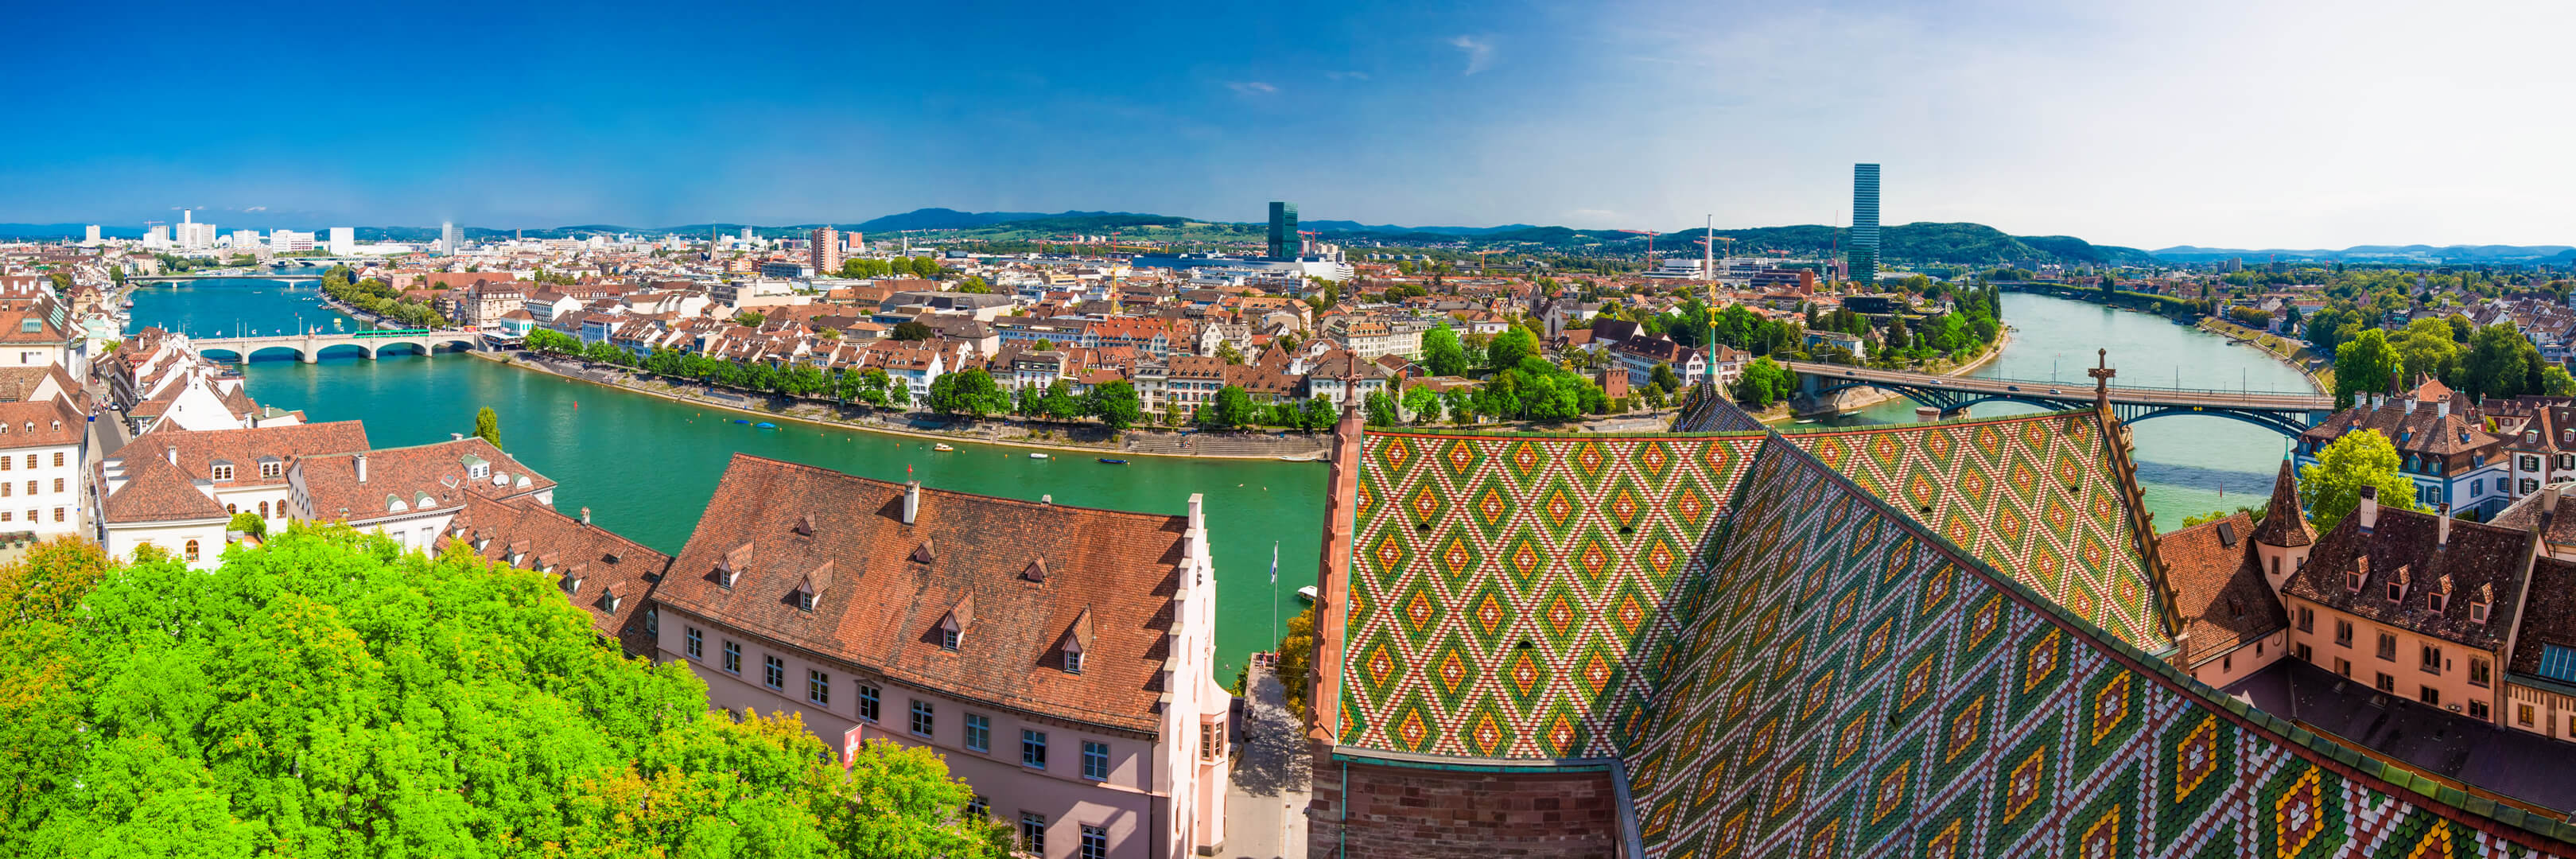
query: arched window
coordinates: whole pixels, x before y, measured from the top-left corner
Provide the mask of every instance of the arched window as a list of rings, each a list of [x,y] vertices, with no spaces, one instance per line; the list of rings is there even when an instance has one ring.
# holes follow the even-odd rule
[[[185,559],[192,563],[201,560],[199,540],[191,539],[185,543],[184,551]]]
[[[229,503],[226,505],[227,515],[238,515],[237,504]]]
[[[259,516],[263,519],[270,518],[269,509],[269,503],[263,500],[259,505]]]

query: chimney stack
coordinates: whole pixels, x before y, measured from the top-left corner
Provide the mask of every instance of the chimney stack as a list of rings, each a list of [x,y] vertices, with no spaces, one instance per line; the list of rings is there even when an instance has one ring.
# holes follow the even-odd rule
[[[2359,490],[2359,500],[2356,514],[2359,518],[2359,528],[2364,533],[2369,533],[2374,529],[2379,511],[2376,486],[2364,485]]]
[[[2550,484],[2544,488],[2542,495],[2541,508],[2542,513],[2553,513],[2559,500],[2562,484]]]
[[[906,482],[904,495],[902,520],[905,525],[911,525],[916,524],[920,502],[920,482],[916,480]]]
[[[2447,397],[2436,402],[2436,414],[2437,418],[2447,418],[2450,413],[2450,402]]]
[[[362,484],[368,481],[368,467],[367,456],[363,453],[354,455],[354,462],[356,481]]]
[[[172,445],[170,446],[165,446],[165,455],[166,459],[170,464],[175,465],[178,463],[178,457],[176,447]]]
[[[579,509],[579,521],[581,525],[586,526],[591,525],[591,509],[585,506]]]
[[[2414,398],[2405,398],[2402,402],[2404,413],[2411,416],[2414,413],[2417,402]]]
[[[2450,503],[2444,502],[2437,506],[2437,547],[2446,547],[2451,530],[2452,517]]]

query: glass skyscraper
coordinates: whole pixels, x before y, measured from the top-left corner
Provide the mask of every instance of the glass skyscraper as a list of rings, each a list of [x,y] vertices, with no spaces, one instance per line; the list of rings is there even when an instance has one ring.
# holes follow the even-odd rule
[[[1298,211],[1294,203],[1274,201],[1269,204],[1269,220],[1267,240],[1267,256],[1274,259],[1293,259],[1297,257],[1302,245],[1298,225]]]
[[[1854,167],[1853,218],[1851,232],[1852,244],[1848,255],[1850,279],[1867,287],[1875,284],[1880,252],[1879,205],[1880,165],[1875,163],[1859,163]]]

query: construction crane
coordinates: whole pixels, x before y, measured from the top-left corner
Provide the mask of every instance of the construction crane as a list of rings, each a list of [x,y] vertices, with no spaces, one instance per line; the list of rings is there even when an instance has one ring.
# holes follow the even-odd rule
[[[1480,275],[1490,275],[1490,266],[1487,257],[1492,254],[1505,253],[1511,253],[1511,251],[1503,250],[1482,250],[1470,252],[1479,257]]]
[[[1619,232],[1645,235],[1647,240],[1646,266],[1649,271],[1657,267],[1657,260],[1654,249],[1654,239],[1659,233],[1654,231],[1627,229],[1623,229]]]

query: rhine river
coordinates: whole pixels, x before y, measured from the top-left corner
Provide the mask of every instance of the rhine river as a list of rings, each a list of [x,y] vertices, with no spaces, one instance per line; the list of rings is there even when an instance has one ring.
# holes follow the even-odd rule
[[[1228,681],[1249,652],[1270,649],[1274,598],[1280,623],[1300,609],[1295,589],[1315,583],[1326,469],[1314,463],[1133,457],[1128,467],[1101,465],[1085,454],[1033,461],[1025,449],[954,442],[957,451],[938,454],[916,439],[785,422],[775,431],[733,423],[734,414],[596,386],[460,355],[367,359],[339,354],[307,366],[281,352],[256,357],[245,369],[251,394],[263,404],[303,411],[314,421],[363,420],[376,447],[421,444],[471,430],[479,407],[495,408],[508,452],[559,483],[555,506],[568,512],[589,506],[596,523],[668,554],[680,551],[732,454],[740,452],[811,464],[893,482],[915,477],[936,488],[1092,507],[1179,514],[1191,493],[1203,493],[1220,583],[1217,609],[1219,678]],[[2120,383],[2300,390],[2301,376],[2253,349],[2155,317],[2057,298],[2008,293],[2004,320],[2017,329],[2010,347],[1978,375],[2084,383],[2096,346],[2111,348]],[[2141,480],[2161,528],[2177,528],[2185,515],[2260,501],[2285,446],[2276,433],[2219,418],[2169,417],[2139,425]],[[233,279],[137,290],[131,330],[154,325],[202,337],[354,323],[309,300],[315,292],[269,280]],[[1912,420],[1912,403],[1899,400],[1836,419],[1837,423]],[[2013,403],[1975,406],[1982,416],[2033,410]],[[1275,588],[1268,577],[1275,543],[1279,570]]]

